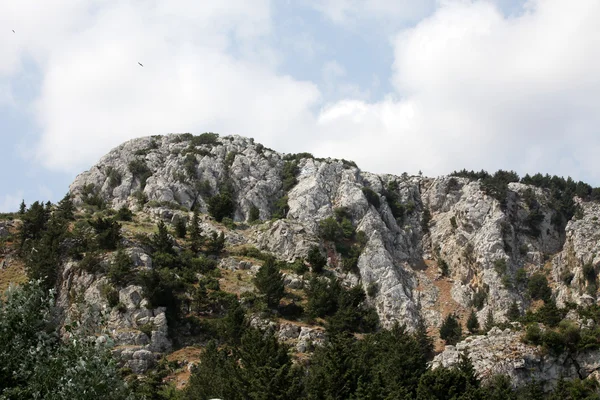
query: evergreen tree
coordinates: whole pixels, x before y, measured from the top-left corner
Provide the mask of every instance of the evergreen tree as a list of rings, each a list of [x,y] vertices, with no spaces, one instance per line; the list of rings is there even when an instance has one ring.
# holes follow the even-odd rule
[[[469,317],[467,321],[467,327],[468,331],[472,334],[474,334],[478,332],[480,326],[478,321],[477,316],[474,310],[472,310]]]
[[[273,308],[278,306],[281,299],[285,293],[285,288],[282,275],[277,266],[274,257],[268,257],[260,268],[255,277],[254,282],[258,290],[265,296],[268,307]]]
[[[125,251],[122,247],[119,247],[110,266],[107,274],[109,279],[113,284],[118,285],[125,285],[131,279],[134,265],[129,255]]]
[[[23,199],[21,203],[20,202],[19,213],[20,215],[24,215],[26,211],[26,205]]]
[[[95,219],[88,222],[93,228],[97,236],[97,243],[100,248],[106,250],[116,250],[120,240],[121,240],[121,236],[120,232],[121,226],[118,222],[111,218],[98,217]]]
[[[225,237],[223,232],[220,232],[217,236],[217,232],[213,232],[209,241],[207,245],[207,249],[209,253],[217,255],[221,253],[224,250],[225,246]]]
[[[69,399],[100,399],[117,400],[130,398],[128,391],[121,378],[115,361],[108,350],[71,331],[71,338],[62,341],[52,316],[53,299],[35,280],[28,284],[10,289],[4,298],[0,297],[0,399],[46,399],[50,400]]]
[[[193,215],[190,225],[189,229],[191,250],[195,253],[199,252],[203,244],[203,238],[201,234],[201,230],[199,224],[199,213],[197,208],[194,208]]]
[[[460,341],[462,334],[462,329],[460,324],[458,320],[454,314],[449,314],[445,319],[443,323],[440,328],[440,337],[445,340],[447,344],[454,345]]]
[[[185,238],[187,231],[186,220],[182,218],[178,218],[175,223],[175,231],[178,238]]]
[[[67,221],[71,221],[75,219],[74,218],[75,207],[72,201],[69,193],[68,192],[58,204],[57,209],[55,213],[57,217],[61,218]]]
[[[358,360],[357,354],[355,348],[355,340],[352,335],[341,333],[342,334],[331,335],[325,345],[316,349],[311,359],[311,363],[306,382],[306,388],[307,398],[311,400],[315,399],[345,400],[352,398],[352,394],[356,391],[359,377],[359,372],[356,367]]]
[[[513,301],[507,312],[507,318],[511,321],[516,321],[520,316],[520,311],[518,305],[516,301]]]
[[[486,333],[494,327],[495,323],[491,309],[490,309],[487,314],[485,323],[484,328],[484,330]]]
[[[171,236],[168,232],[167,228],[163,221],[159,221],[158,226],[158,231],[152,235],[151,242],[154,252],[155,253],[174,254],[175,252],[173,248],[174,242]]]
[[[327,262],[327,260],[322,255],[318,247],[319,246],[313,246],[309,249],[307,260],[311,266],[312,272],[316,273],[318,274],[322,272]]]

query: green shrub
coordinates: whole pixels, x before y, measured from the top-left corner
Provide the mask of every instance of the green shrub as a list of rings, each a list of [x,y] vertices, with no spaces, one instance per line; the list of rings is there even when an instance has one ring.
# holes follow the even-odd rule
[[[545,301],[545,302],[549,301],[552,294],[550,287],[548,286],[548,282],[546,277],[540,273],[536,273],[529,278],[528,285],[528,292],[532,299],[541,299]]]
[[[223,191],[223,192],[210,198],[208,201],[208,210],[210,214],[214,217],[216,221],[221,222],[225,217],[232,218],[235,210],[235,205],[231,194],[227,191]]]
[[[309,249],[307,260],[310,265],[313,272],[318,274],[322,272],[327,262],[326,258],[322,255],[320,251],[318,246],[313,246]]]
[[[194,136],[190,138],[191,145],[194,146],[208,145],[210,146],[219,144],[218,143],[218,139],[219,135],[215,133],[206,132],[198,136]]]
[[[368,187],[364,187],[363,186],[362,191],[366,198],[369,203],[370,204],[376,208],[380,208],[380,199],[378,194],[370,188]]]
[[[250,223],[252,223],[259,220],[260,218],[260,210],[254,205],[252,205],[249,212],[248,221]]]
[[[132,221],[133,217],[133,213],[128,207],[124,206],[117,211],[115,218],[120,221]]]
[[[440,338],[444,340],[448,344],[453,345],[457,344],[460,340],[462,335],[462,329],[459,322],[457,318],[454,314],[449,314],[445,319],[440,328]]]
[[[332,241],[334,242],[342,238],[344,235],[342,228],[336,219],[332,217],[327,218],[319,222],[319,232],[321,237],[325,240]]]
[[[128,168],[129,170],[135,178],[139,179],[140,183],[141,190],[143,190],[146,184],[147,179],[152,176],[152,172],[144,161],[139,159],[135,159],[129,163]]]

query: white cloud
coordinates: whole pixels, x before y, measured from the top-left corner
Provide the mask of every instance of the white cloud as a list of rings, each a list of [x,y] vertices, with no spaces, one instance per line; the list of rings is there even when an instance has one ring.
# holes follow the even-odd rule
[[[0,212],[13,212],[18,211],[21,202],[23,198],[23,191],[19,191],[14,194],[7,194],[0,198]]]
[[[279,57],[266,43],[272,27],[268,0],[215,2],[207,3],[188,0],[151,2],[104,0],[84,4],[55,0],[49,10],[49,21],[32,7],[35,2],[11,3],[12,15],[19,26],[15,29],[24,37],[13,52],[14,57],[0,65],[0,76],[10,77],[17,70],[20,57],[33,56],[43,73],[43,84],[34,108],[43,132],[35,153],[36,159],[49,168],[76,172],[88,166],[112,147],[127,139],[144,135],[178,131],[189,132],[215,131],[248,135],[272,145],[281,144],[281,133],[305,130],[314,118],[308,110],[319,100],[319,92],[313,83],[298,81],[275,72]],[[11,45],[0,43],[0,50],[12,49]],[[49,33],[36,26],[42,20]],[[52,21],[59,13],[61,24]]]
[[[355,158],[363,166],[369,165],[380,171],[422,170],[431,174],[446,173],[461,167],[480,169],[514,168],[522,172],[547,172],[585,178],[600,184],[600,172],[594,164],[600,145],[600,114],[596,111],[600,100],[600,31],[597,22],[600,18],[600,3],[594,0],[582,0],[574,3],[560,0],[528,2],[527,9],[516,17],[506,17],[490,2],[447,1],[429,18],[396,36],[394,41],[395,57],[393,81],[397,94],[380,103],[341,102],[324,110],[319,120],[321,127],[334,133],[321,146],[322,151]],[[342,136],[348,140],[337,142]]]
[[[240,0],[226,7],[216,4],[204,8],[189,0],[153,2],[98,0],[92,3],[55,0],[44,4],[47,19],[32,10],[36,2],[14,2],[0,19],[15,21],[15,30],[23,35],[14,49],[4,38],[0,40],[0,53],[8,55],[0,60],[0,84],[17,72],[23,55],[33,57],[43,73],[43,83],[35,109],[43,133],[35,152],[37,159],[50,168],[79,173],[112,147],[131,137],[170,132],[215,132],[251,136],[280,151],[311,151],[318,155],[354,159],[361,167],[378,172],[423,172],[434,175],[462,168],[486,169],[509,168],[524,172],[568,174],[600,184],[600,173],[594,162],[600,148],[600,113],[596,112],[600,98],[600,31],[596,23],[600,18],[600,3],[594,0],[567,3],[562,0],[530,1],[522,12],[506,16],[489,1],[443,1],[432,15],[394,36],[393,92],[378,102],[369,102],[369,94],[356,87],[344,66],[332,61],[323,67],[323,88],[282,74],[280,56],[270,45],[273,33],[271,10],[267,1],[248,2]],[[389,19],[401,10],[403,2],[332,0],[323,4],[338,8],[340,18],[368,20]],[[340,101],[322,105],[322,95],[332,91]]]
[[[413,22],[418,20],[429,14],[433,10],[436,0],[420,0],[416,1],[412,0],[305,0],[309,5],[322,13],[335,23],[345,25],[356,25],[368,19],[375,19],[381,22],[390,23],[397,26],[409,22]]]

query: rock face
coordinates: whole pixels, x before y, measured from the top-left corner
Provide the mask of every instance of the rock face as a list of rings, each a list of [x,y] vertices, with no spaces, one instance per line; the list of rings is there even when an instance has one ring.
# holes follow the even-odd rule
[[[521,341],[522,333],[508,329],[502,330],[494,326],[486,335],[472,336],[454,346],[447,346],[444,352],[435,357],[432,363],[432,368],[456,366],[461,360],[461,356],[465,356],[470,359],[478,377],[484,380],[499,374],[509,376],[516,387],[526,384],[533,379],[539,382],[545,382],[548,388],[553,387],[561,377],[565,379],[585,378],[597,372],[600,365],[599,361],[600,351],[584,351],[573,355],[564,353],[560,356],[554,356],[538,347],[525,344]]]
[[[540,271],[550,271],[550,282],[559,305],[571,301],[582,304],[596,301],[596,287],[585,280],[584,265],[600,263],[600,252],[596,250],[600,235],[600,204],[581,202],[583,218],[570,220],[567,225],[553,223],[557,216],[549,191],[520,183],[509,183],[505,203],[487,194],[481,182],[452,176],[438,177],[378,175],[363,171],[348,161],[316,158],[305,154],[285,156],[243,137],[194,136],[185,134],[139,138],[125,143],[110,152],[88,171],[79,175],[69,189],[77,205],[83,205],[89,196],[96,196],[115,208],[123,206],[142,208],[157,219],[169,220],[189,217],[189,210],[196,205],[206,214],[209,199],[226,186],[232,188],[235,210],[232,220],[242,223],[258,210],[260,223],[239,231],[223,230],[206,218],[201,225],[204,232],[225,231],[228,245],[250,244],[287,261],[306,257],[311,246],[323,246],[319,234],[319,221],[334,215],[336,209],[344,208],[355,230],[364,232],[365,242],[353,275],[345,274],[345,283],[360,283],[369,294],[368,300],[378,311],[382,323],[386,328],[397,322],[412,330],[422,321],[437,329],[446,315],[454,311],[464,321],[472,308],[477,308],[479,322],[491,314],[496,322],[506,321],[507,310],[514,302],[523,311],[532,304],[526,293],[526,277]],[[329,267],[342,274],[341,257],[334,246],[326,247]],[[271,220],[285,199],[287,205],[285,218]],[[288,286],[301,287],[302,280],[287,275]],[[151,268],[151,261],[138,255],[136,264]],[[295,184],[289,185],[290,164],[295,163]],[[95,291],[86,290],[89,301],[99,301]],[[144,360],[146,355],[132,355],[130,360]],[[535,359],[533,350],[517,347]],[[141,338],[133,337],[126,340],[141,343]],[[520,370],[514,363],[505,370]],[[140,346],[153,346],[154,332],[149,343]],[[248,268],[231,264],[230,269]]]
[[[57,306],[64,311],[65,325],[75,320],[81,321],[80,329],[89,335],[97,335],[99,341],[104,341],[108,338],[114,342],[114,353],[122,360],[125,367],[129,367],[135,373],[142,373],[152,366],[156,360],[171,349],[172,343],[168,335],[168,327],[164,307],[150,309],[140,286],[128,285],[117,291],[103,275],[90,274],[80,269],[76,263],[70,262],[64,266],[58,290]],[[119,301],[117,305],[110,305],[109,296]],[[109,263],[109,259],[101,262]]]

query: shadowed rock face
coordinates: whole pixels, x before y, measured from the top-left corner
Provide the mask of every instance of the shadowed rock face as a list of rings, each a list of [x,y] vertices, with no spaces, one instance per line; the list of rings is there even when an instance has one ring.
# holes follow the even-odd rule
[[[413,330],[421,319],[429,326],[437,328],[448,313],[455,311],[464,322],[474,303],[475,297],[479,297],[478,319],[483,322],[490,311],[496,321],[506,321],[506,311],[515,301],[522,311],[530,306],[522,278],[546,268],[559,305],[567,301],[581,304],[595,300],[596,293],[586,294],[587,284],[581,273],[584,263],[600,263],[600,254],[597,250],[600,205],[583,202],[584,218],[567,222],[566,230],[551,224],[554,213],[548,191],[519,183],[509,183],[506,203],[502,204],[484,192],[479,182],[457,177],[444,176],[432,179],[420,176],[374,174],[363,171],[346,161],[297,156],[296,183],[284,193],[285,169],[291,158],[266,148],[250,139],[237,136],[216,138],[212,144],[200,144],[189,135],[167,135],[131,140],[112,150],[88,171],[79,175],[70,187],[75,203],[82,206],[87,194],[97,195],[112,207],[140,208],[140,199],[145,197],[144,211],[156,219],[171,220],[190,213],[172,208],[190,209],[197,205],[203,214],[208,212],[208,200],[227,184],[232,188],[235,207],[234,221],[247,221],[255,206],[263,223],[241,230],[225,232],[228,244],[251,244],[284,260],[306,257],[311,246],[317,245],[324,249],[319,233],[319,221],[334,215],[334,209],[345,207],[354,227],[366,234],[366,244],[358,260],[356,275],[338,272],[347,284],[358,282],[366,289],[376,287],[368,299],[376,308],[385,327],[398,322]],[[288,211],[285,219],[272,220],[279,199],[286,195]],[[533,234],[529,219],[533,197],[540,217],[536,223],[538,234]],[[327,252],[330,267],[339,267],[339,254],[329,245]],[[205,232],[221,230],[206,216],[201,226]],[[379,199],[378,207],[364,195],[365,186],[374,191]],[[403,206],[403,215],[393,214],[394,202]],[[568,286],[562,278],[567,271],[575,275]],[[441,275],[442,260],[447,266],[447,276]],[[146,254],[140,262],[152,265]],[[142,355],[131,360],[146,360]]]

